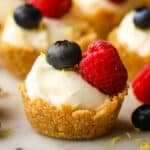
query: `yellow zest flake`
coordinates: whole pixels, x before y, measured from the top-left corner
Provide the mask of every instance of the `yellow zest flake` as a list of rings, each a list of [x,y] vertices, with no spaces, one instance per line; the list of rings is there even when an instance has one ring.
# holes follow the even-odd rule
[[[121,141],[122,137],[121,136],[117,136],[113,138],[112,137],[111,144],[115,145],[113,144],[115,144],[120,141]]]
[[[69,36],[73,36],[73,28],[72,27],[68,27],[66,30],[66,34]]]
[[[39,32],[40,31],[44,29],[45,27],[46,26],[42,23],[40,23],[38,27]]]
[[[60,70],[62,71],[63,75],[67,76],[65,75],[67,75],[67,71],[65,71],[65,69]]]
[[[146,143],[141,145],[140,146],[140,150],[150,150],[150,143]]]
[[[0,137],[3,138],[8,137],[11,133],[11,129],[7,128],[9,129],[1,130],[0,131]]]
[[[140,131],[140,129],[138,128],[134,128],[135,132],[139,133]]]
[[[42,52],[39,54],[43,57],[45,57],[45,54]]]
[[[130,141],[132,138],[131,134],[128,132],[126,132],[126,136],[127,136]]]
[[[65,24],[69,25],[73,23],[73,20],[70,18],[64,18],[64,20],[63,20]]]
[[[8,17],[12,17],[14,12],[12,11],[14,10],[10,10],[8,13]]]

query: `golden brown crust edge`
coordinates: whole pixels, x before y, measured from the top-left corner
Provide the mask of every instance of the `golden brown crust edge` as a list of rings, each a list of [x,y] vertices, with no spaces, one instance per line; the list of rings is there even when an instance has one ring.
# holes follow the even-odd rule
[[[40,53],[40,51],[34,49],[30,50],[30,49],[16,47],[9,44],[5,42],[1,41],[0,50],[0,58],[3,65],[6,69],[17,77],[21,79],[23,79],[25,78],[27,74],[30,70],[35,60]]]
[[[118,13],[112,11],[106,8],[103,8],[98,11],[92,16],[84,14],[81,9],[80,6],[76,5],[75,4],[72,10],[72,13],[76,15],[78,17],[84,19],[90,23],[95,29],[98,34],[99,38],[103,38],[105,39],[110,31],[111,31],[112,28],[118,24],[120,19],[121,19],[121,16],[118,15]]]
[[[102,109],[98,111],[82,110],[74,110],[69,106],[63,106],[59,108],[40,99],[30,100],[28,96],[24,85],[23,84],[19,86],[19,88],[24,99],[25,111],[28,119],[34,129],[38,132],[45,135],[52,137],[67,139],[90,139],[98,137],[103,135],[110,131],[110,130],[113,126],[116,120],[121,107],[122,103],[124,99],[125,95],[127,95],[127,88],[126,88],[120,93],[116,96],[113,97],[109,102],[105,103]]]
[[[0,22],[0,33],[1,35],[2,28],[2,24]]]
[[[73,0],[73,4],[72,13],[79,18],[85,19],[87,21],[94,27],[97,32],[99,36],[99,38],[106,39],[110,31],[119,24],[121,20],[128,11],[133,10],[133,9],[141,6],[148,5],[148,2],[150,7],[150,0],[147,0],[147,3],[145,4],[144,0],[138,0],[135,4],[135,1],[134,0],[130,1],[130,4],[128,4],[126,10],[124,7],[123,10],[116,10],[105,7],[101,7],[100,9],[95,10],[95,12],[91,14],[87,14],[83,12],[82,8],[79,4],[75,2],[77,0]],[[121,5],[120,7],[122,7]]]
[[[141,56],[134,52],[129,51],[128,49],[129,49],[127,45],[120,43],[117,38],[117,29],[116,29],[112,31],[109,36],[108,39],[117,49],[119,52],[121,58],[128,71],[128,75],[130,80],[134,79],[134,78],[137,74],[144,66],[145,64],[150,63],[150,56]]]

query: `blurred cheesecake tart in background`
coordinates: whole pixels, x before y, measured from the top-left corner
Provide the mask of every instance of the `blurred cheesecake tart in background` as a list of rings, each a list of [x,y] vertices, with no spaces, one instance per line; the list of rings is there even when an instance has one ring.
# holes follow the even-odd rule
[[[98,33],[100,38],[106,38],[108,34],[114,27],[120,23],[120,21],[125,14],[132,9],[144,5],[144,0],[73,0],[73,13],[79,17],[86,20],[95,28]]]
[[[125,17],[121,23],[118,28],[114,29],[115,30],[111,32],[109,36],[109,39],[113,45],[115,45],[118,50],[123,61],[128,70],[129,75],[129,79],[133,79],[138,72],[143,68],[145,64],[150,63],[150,16],[150,8],[144,7],[143,7],[132,11]]]

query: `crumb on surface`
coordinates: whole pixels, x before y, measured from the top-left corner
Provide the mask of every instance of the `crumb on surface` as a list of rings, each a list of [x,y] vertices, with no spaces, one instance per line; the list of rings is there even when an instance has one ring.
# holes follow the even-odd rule
[[[150,143],[144,143],[146,144],[141,144],[140,146],[140,150],[150,150]]]
[[[126,131],[126,135],[130,141],[132,138],[131,133],[127,132]]]
[[[11,133],[11,129],[10,128],[6,128],[8,129],[0,130],[0,138],[4,138],[8,137]]]
[[[141,131],[139,128],[134,128],[134,130],[137,134],[138,133]]]
[[[3,97],[11,95],[9,94],[11,93],[9,93],[5,91],[1,88],[0,89],[0,97]]]
[[[112,145],[113,145],[121,141],[122,140],[122,136],[115,136],[117,137],[113,137],[111,141],[110,141]]]

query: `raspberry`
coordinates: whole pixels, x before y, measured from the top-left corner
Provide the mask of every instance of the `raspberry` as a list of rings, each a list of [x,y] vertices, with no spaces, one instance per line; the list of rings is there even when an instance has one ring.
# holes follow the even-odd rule
[[[70,10],[72,3],[72,1],[70,0],[26,0],[27,2],[27,3],[31,4],[35,7],[39,9],[43,14],[44,16],[54,18],[59,18],[61,17]]]
[[[141,72],[139,72],[139,73],[135,78],[132,83],[132,85],[133,91],[137,99],[141,102],[145,104],[150,104],[150,64],[149,64],[145,66]]]
[[[82,59],[79,65],[79,71],[84,79],[86,80],[92,85],[97,88],[101,91],[107,94],[111,95],[116,94],[124,89],[126,84],[127,78],[127,71],[122,63],[117,51],[112,45],[105,41],[96,41],[89,46],[87,52],[84,54]]]
[[[118,4],[125,2],[127,0],[108,0],[113,3]]]

